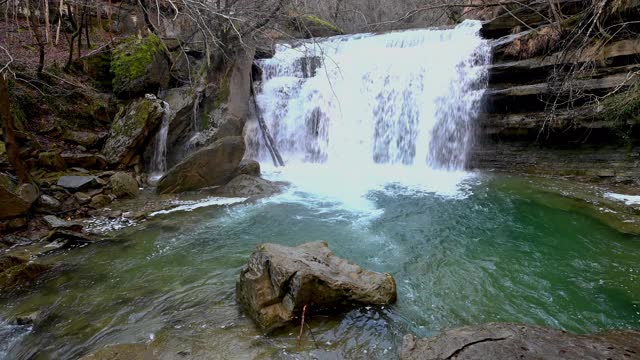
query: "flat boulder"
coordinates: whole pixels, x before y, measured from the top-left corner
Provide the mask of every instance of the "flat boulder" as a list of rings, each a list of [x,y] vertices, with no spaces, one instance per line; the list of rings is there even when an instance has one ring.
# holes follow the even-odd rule
[[[134,165],[137,156],[141,154],[143,150],[142,148],[154,129],[159,125],[164,112],[163,103],[152,95],[146,96],[131,103],[117,115],[111,127],[110,132],[102,152],[109,163],[114,166],[125,167]]]
[[[97,178],[94,176],[61,176],[57,182],[57,186],[73,191],[77,191],[91,187],[92,187],[98,184]]]
[[[66,221],[57,217],[53,215],[47,215],[43,217],[43,219],[47,225],[50,230],[62,230],[81,231],[83,227],[80,223]]]
[[[247,175],[239,175],[224,186],[221,190],[220,195],[228,197],[265,197],[273,195],[280,192],[284,184],[270,181],[258,177]]]
[[[245,311],[263,331],[268,332],[284,326],[301,314],[304,306],[308,305],[308,311],[317,312],[329,310],[338,310],[357,305],[382,305],[394,303],[397,297],[395,280],[390,274],[367,271],[356,265],[334,255],[325,241],[308,243],[295,247],[290,247],[274,244],[262,244],[251,255],[249,262],[242,270],[236,285],[236,293],[238,301]]]
[[[162,194],[182,192],[196,190],[208,187],[224,185],[232,179],[238,166],[244,155],[245,149],[244,138],[237,136],[235,137],[226,137],[217,141],[210,145],[195,152],[172,168],[160,179],[157,187],[157,191]]]
[[[447,331],[438,336],[431,338],[417,339],[414,335],[406,335],[403,340],[400,357],[404,360],[453,359],[492,359],[496,360],[507,359],[560,359],[571,360],[594,359],[627,359],[638,358],[640,351],[640,331],[635,330],[613,331],[591,335],[577,335],[554,329],[529,325],[506,323],[490,323],[477,326],[463,327]]]

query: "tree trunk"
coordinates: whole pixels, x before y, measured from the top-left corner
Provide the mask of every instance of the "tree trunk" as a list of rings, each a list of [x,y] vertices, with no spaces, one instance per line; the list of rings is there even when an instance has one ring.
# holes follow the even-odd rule
[[[10,162],[14,169],[18,178],[21,183],[30,183],[30,178],[29,173],[26,166],[20,157],[20,151],[18,142],[15,133],[15,126],[11,112],[9,91],[7,77],[8,75],[5,73],[0,75],[0,118],[4,134],[4,139],[9,162]]]
[[[49,32],[50,32],[49,10],[49,0],[44,0],[44,11],[45,31],[45,39],[47,44],[50,44],[51,41]]]
[[[36,15],[35,16],[35,11],[30,11],[30,15],[29,18],[32,30],[39,49],[39,64],[37,70],[37,75],[41,77],[44,66],[45,54],[45,46],[46,44],[41,34],[39,21]]]
[[[88,12],[88,11],[85,7],[85,24],[84,24],[86,40],[87,44],[87,48],[89,49],[91,48],[90,37],[90,30],[89,26],[90,24],[90,20],[91,14],[86,12]]]

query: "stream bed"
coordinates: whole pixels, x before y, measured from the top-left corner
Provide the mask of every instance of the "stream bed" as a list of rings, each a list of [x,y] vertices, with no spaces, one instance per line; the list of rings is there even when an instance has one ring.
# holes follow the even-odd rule
[[[397,177],[399,169],[384,168],[374,176],[377,184],[368,184],[363,177],[351,182],[349,172],[331,171],[334,176],[321,178],[311,166],[284,174],[270,174],[271,179],[289,179],[293,184],[284,193],[270,198],[226,206],[215,206],[157,216],[146,223],[115,232],[115,240],[68,251],[64,256],[64,266],[59,275],[12,299],[0,299],[0,359],[75,359],[110,344],[149,343],[161,359],[302,359],[315,358],[380,359],[395,358],[405,332],[429,337],[451,327],[492,322],[519,322],[549,326],[577,333],[590,333],[608,329],[640,327],[640,237],[624,234],[587,215],[566,209],[558,198],[537,190],[530,182],[497,175],[429,172],[420,174],[421,183],[411,183],[409,174],[401,174],[404,182],[384,181],[385,173]],[[265,242],[293,245],[324,239],[336,254],[371,270],[392,273],[398,284],[398,303],[388,307],[358,307],[340,316],[314,316],[309,323],[311,329],[298,346],[298,328],[294,327],[264,337],[239,310],[235,300],[235,280],[256,245]],[[14,325],[16,315],[39,312],[33,325]]]

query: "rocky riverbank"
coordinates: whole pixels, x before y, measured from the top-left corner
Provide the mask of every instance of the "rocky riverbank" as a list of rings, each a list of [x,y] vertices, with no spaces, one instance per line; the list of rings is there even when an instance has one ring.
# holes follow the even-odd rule
[[[561,176],[577,181],[613,184],[637,184],[640,177],[639,119],[637,91],[640,43],[634,25],[624,31],[614,32],[605,41],[594,38],[579,39],[581,46],[572,45],[571,41],[578,42],[575,28],[586,25],[589,10],[583,3],[574,1],[561,1],[558,6],[564,17],[562,22],[551,22],[546,15],[550,13],[549,3],[539,3],[529,7],[515,5],[509,12],[475,14],[484,21],[482,32],[493,44],[493,63],[489,69],[488,88],[485,95],[485,107],[477,123],[476,140],[470,155],[469,167],[521,174]],[[638,5],[634,2],[628,2],[623,5],[609,9],[598,20],[598,26],[614,28],[624,26],[625,22],[638,15]]]

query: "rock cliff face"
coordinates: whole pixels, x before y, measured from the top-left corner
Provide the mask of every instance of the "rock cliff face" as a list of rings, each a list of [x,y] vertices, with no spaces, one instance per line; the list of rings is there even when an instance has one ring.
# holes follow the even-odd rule
[[[637,182],[640,177],[640,128],[640,109],[637,105],[637,93],[640,47],[640,38],[631,31],[613,36],[606,41],[596,41],[580,49],[562,48],[556,45],[567,41],[572,35],[568,30],[572,23],[581,19],[586,5],[575,1],[561,1],[563,14],[569,18],[566,22],[554,28],[540,15],[549,14],[548,4],[534,9],[516,8],[511,11],[518,19],[507,12],[484,22],[482,34],[493,42],[493,63],[490,68],[484,108],[477,122],[477,140],[470,154],[469,167],[521,173],[568,176],[582,180],[610,182]],[[612,26],[638,14],[638,2],[632,2],[605,20]],[[558,71],[580,67],[588,69],[564,84],[566,72]]]

